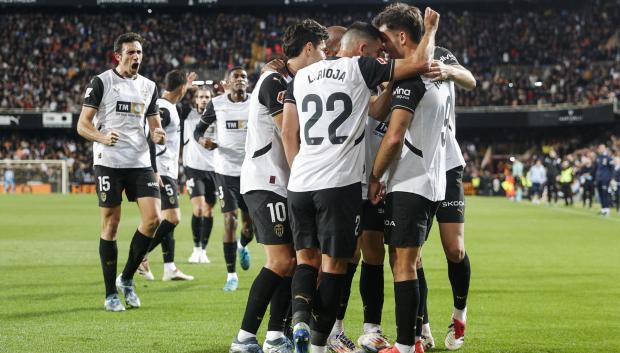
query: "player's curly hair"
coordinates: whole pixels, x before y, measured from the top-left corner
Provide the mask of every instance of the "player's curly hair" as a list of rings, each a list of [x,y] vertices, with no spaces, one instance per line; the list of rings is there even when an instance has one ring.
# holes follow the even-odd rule
[[[122,45],[125,43],[131,43],[136,41],[143,45],[144,41],[143,37],[136,33],[132,32],[130,32],[122,34],[115,39],[114,44],[114,52],[120,54],[122,51]]]
[[[424,24],[422,15],[420,9],[414,6],[402,3],[395,3],[388,6],[373,19],[373,25],[378,28],[384,25],[390,30],[398,30],[406,32],[412,40],[419,44],[423,33]]]
[[[305,45],[310,42],[317,47],[322,40],[327,40],[329,36],[328,33],[327,28],[312,19],[305,19],[287,27],[282,38],[284,52],[287,57],[292,58],[300,55]]]

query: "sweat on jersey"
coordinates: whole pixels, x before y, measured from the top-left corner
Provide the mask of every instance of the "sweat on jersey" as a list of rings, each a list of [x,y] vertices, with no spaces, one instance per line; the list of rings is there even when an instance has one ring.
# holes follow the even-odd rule
[[[178,166],[180,147],[181,133],[180,118],[177,106],[164,98],[159,98],[157,102],[159,109],[162,127],[166,133],[166,141],[165,145],[155,145],[157,169],[160,175],[167,176],[173,179],[178,179]]]
[[[393,75],[395,61],[364,57],[328,58],[299,70],[294,79],[288,86],[285,102],[295,103],[299,118],[301,144],[299,152],[293,161],[288,189],[295,192],[313,191],[350,185],[361,181],[364,167],[364,148],[362,144],[368,111],[371,90],[383,82],[390,81]]]
[[[446,144],[449,137],[447,127],[454,108],[449,82],[445,81],[433,82],[429,79],[421,76],[416,76],[409,79],[396,82],[393,87],[392,110],[401,109],[413,113],[413,120],[410,124],[405,134],[404,144],[399,158],[394,160],[388,169],[387,188],[388,193],[395,191],[413,193],[424,197],[431,201],[440,201],[445,198],[446,180]]]
[[[194,132],[194,137],[196,141],[212,123],[216,122],[217,138],[217,147],[214,154],[214,171],[219,174],[230,176],[239,177],[241,173],[241,166],[243,162],[245,154],[245,144],[247,132],[247,125],[251,95],[247,93],[245,102],[233,102],[230,98],[228,93],[214,98],[210,101],[197,126]]]
[[[285,155],[280,132],[272,118],[282,113],[285,93],[287,89],[287,79],[278,73],[267,71],[261,75],[255,87],[255,91],[250,100],[247,137],[245,147],[245,158],[242,166],[240,182],[240,188],[242,194],[255,190],[263,190],[270,191],[287,198],[287,185],[290,172],[287,160]]]
[[[200,145],[194,137],[194,132],[202,115],[196,109],[192,109],[185,120],[183,134],[184,138],[183,147],[183,166],[202,171],[214,171],[214,157],[215,151],[207,149]],[[211,124],[200,137],[211,138],[209,139],[216,140],[216,128],[215,124]]]
[[[118,131],[119,139],[113,147],[97,142],[93,142],[93,164],[113,168],[142,168],[151,167],[151,162],[145,129],[146,123],[146,118],[158,114],[157,98],[158,96],[156,84],[152,81],[140,75],[130,78],[123,77],[114,69],[110,69],[93,78],[87,86],[84,98],[83,106],[98,109],[92,124],[102,133],[106,134],[112,130]]]

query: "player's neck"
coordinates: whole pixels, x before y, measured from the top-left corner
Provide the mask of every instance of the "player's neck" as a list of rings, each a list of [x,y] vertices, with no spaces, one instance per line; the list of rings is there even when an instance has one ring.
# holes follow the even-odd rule
[[[120,76],[124,78],[133,79],[138,75],[133,75],[128,71],[124,70],[122,66],[120,65],[118,65],[115,69],[116,73]]]
[[[162,94],[162,98],[165,99],[171,103],[174,104],[178,103],[180,100],[179,94],[177,94],[173,92],[166,91]]]
[[[404,56],[402,57],[407,58],[413,56],[418,46],[418,44],[410,44],[412,45],[404,46],[403,48],[403,52]]]
[[[289,73],[293,76],[295,76],[299,70],[300,70],[306,66],[307,66],[301,57],[296,57],[288,60],[286,64]]]
[[[230,100],[233,102],[242,102],[246,100],[246,92],[242,91],[231,91],[229,95]]]

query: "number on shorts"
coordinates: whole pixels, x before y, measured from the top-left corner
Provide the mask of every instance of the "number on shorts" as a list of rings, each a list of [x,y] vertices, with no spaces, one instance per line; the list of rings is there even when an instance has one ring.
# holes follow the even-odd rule
[[[168,196],[172,196],[174,195],[174,191],[172,185],[168,184],[166,184],[165,187],[166,193]]]
[[[360,227],[361,219],[360,215],[356,215],[355,224],[355,235],[357,236],[359,235],[359,231]]]
[[[187,186],[188,191],[191,195],[193,187],[195,186],[193,178],[189,178],[191,179],[188,179],[186,184]]]
[[[224,194],[223,187],[221,186],[218,187],[219,193],[218,191],[218,196],[220,200],[224,200]]]
[[[109,191],[110,189],[110,187],[109,176],[98,176],[99,186],[100,190],[103,191]]]
[[[283,202],[277,202],[274,207],[274,203],[268,203],[267,206],[269,208],[271,216],[272,222],[273,223],[277,222],[275,221],[284,222],[286,219],[286,207]]]

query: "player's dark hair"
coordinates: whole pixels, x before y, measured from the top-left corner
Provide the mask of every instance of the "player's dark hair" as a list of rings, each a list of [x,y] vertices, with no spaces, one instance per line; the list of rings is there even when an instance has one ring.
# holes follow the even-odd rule
[[[315,21],[310,19],[305,19],[287,27],[285,30],[282,38],[283,48],[285,55],[290,58],[296,57],[300,55],[305,45],[310,42],[316,47],[320,42],[329,38],[327,28]]]
[[[144,40],[143,37],[136,33],[132,32],[128,32],[121,35],[116,38],[114,42],[114,52],[119,53],[119,55],[122,51],[122,45],[125,43],[131,43],[136,41],[143,45]]]
[[[228,70],[227,73],[226,77],[228,78],[233,72],[238,70],[247,71],[241,66],[235,66]]]
[[[373,19],[373,25],[378,28],[384,25],[390,30],[398,30],[406,32],[414,42],[419,43],[421,39],[423,31],[423,18],[421,12],[417,7],[402,3],[395,3],[388,6]]]
[[[382,33],[375,27],[369,23],[366,22],[356,21],[349,27],[343,36],[343,39],[346,35],[348,37],[352,36],[355,38],[370,40],[382,40]]]
[[[186,84],[187,80],[184,72],[180,70],[172,70],[166,74],[164,81],[164,86],[165,90],[171,92]]]

